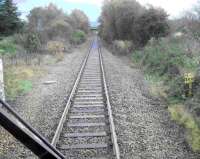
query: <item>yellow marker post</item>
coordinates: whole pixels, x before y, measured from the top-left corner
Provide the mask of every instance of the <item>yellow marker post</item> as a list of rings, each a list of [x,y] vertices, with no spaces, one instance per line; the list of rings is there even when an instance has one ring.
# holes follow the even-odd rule
[[[194,80],[194,75],[191,73],[186,73],[184,76],[184,81],[187,88],[188,86],[188,91],[186,88],[186,96],[190,97],[193,96],[192,87]]]

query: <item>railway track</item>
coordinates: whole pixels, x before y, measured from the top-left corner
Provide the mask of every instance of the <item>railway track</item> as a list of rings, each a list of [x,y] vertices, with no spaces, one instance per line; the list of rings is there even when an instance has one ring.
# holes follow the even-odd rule
[[[119,151],[112,114],[105,77],[104,69],[102,60],[100,44],[96,37],[91,44],[88,54],[83,63],[70,95],[61,119],[57,128],[56,132],[52,141],[52,145],[61,151],[67,158],[74,159],[82,158],[87,159],[120,159]]]

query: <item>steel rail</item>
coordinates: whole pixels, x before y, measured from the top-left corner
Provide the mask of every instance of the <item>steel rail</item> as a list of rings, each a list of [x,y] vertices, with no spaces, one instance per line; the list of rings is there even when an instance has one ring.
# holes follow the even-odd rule
[[[79,83],[85,67],[89,56],[90,54],[93,41],[92,41],[90,45],[88,53],[85,58],[82,65],[77,77],[77,78],[74,84],[71,92],[66,105],[63,113],[57,128],[51,143],[55,148],[56,146],[56,145],[60,137],[60,135],[62,131],[64,122],[66,121],[66,118],[72,103],[74,95],[76,91],[77,87]]]
[[[119,147],[117,141],[117,136],[115,131],[115,127],[112,112],[111,105],[110,103],[108,91],[105,77],[105,72],[103,64],[102,54],[101,49],[101,44],[99,39],[99,47],[98,49],[100,61],[101,73],[102,71],[103,84],[105,93],[107,108],[108,108],[108,112],[110,125],[111,136],[113,147],[114,154],[116,158],[116,159],[120,159],[120,154]]]

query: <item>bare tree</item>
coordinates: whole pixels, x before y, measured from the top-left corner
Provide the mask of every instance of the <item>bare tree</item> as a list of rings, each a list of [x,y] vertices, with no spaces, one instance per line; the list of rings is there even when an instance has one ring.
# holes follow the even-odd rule
[[[61,39],[66,41],[70,41],[71,36],[76,29],[82,30],[87,33],[88,31],[89,25],[89,21],[87,16],[82,11],[78,10],[76,10],[72,11],[71,15],[69,15],[65,14],[62,10],[57,8],[58,7],[51,3],[46,7],[42,7],[34,8],[30,13],[28,16],[29,24],[28,22],[28,27],[29,31],[38,33],[41,41],[43,43],[48,43],[46,42],[50,40]]]
[[[89,20],[88,18],[83,11],[76,9],[75,10],[74,9],[70,15],[71,21],[73,26],[77,29],[82,30],[87,33],[89,28]]]

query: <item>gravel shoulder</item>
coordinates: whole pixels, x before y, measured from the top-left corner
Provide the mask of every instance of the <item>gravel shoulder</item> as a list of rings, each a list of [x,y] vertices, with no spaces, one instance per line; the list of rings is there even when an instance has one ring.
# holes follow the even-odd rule
[[[131,64],[127,59],[115,56],[105,49],[103,49],[103,58],[106,72],[106,76],[114,117],[120,150],[122,159],[191,159],[200,159],[200,154],[194,154],[191,150],[187,145],[184,139],[184,135],[181,127],[171,120],[166,105],[159,101],[151,98],[148,91],[148,87],[144,80],[142,75],[139,70],[131,68]]]
[[[43,66],[47,73],[42,78],[36,79],[33,83],[33,90],[24,96],[17,98],[16,102],[13,104],[13,108],[17,111],[22,118],[29,123],[39,132],[50,141],[53,136],[64,109],[67,98],[67,96],[70,92],[75,79],[80,68],[82,62],[88,50],[89,42],[88,42],[76,48],[72,53],[65,55],[64,60],[55,64],[47,65]],[[9,141],[6,146],[4,144],[4,149],[8,149],[8,154],[5,156],[12,156],[13,159],[15,158],[19,159],[26,158],[31,158],[30,152],[27,152],[21,144],[10,136],[8,136]],[[43,83],[47,81],[54,81],[57,83],[47,84]],[[5,131],[0,131],[5,134]],[[1,153],[0,156],[1,159]]]

